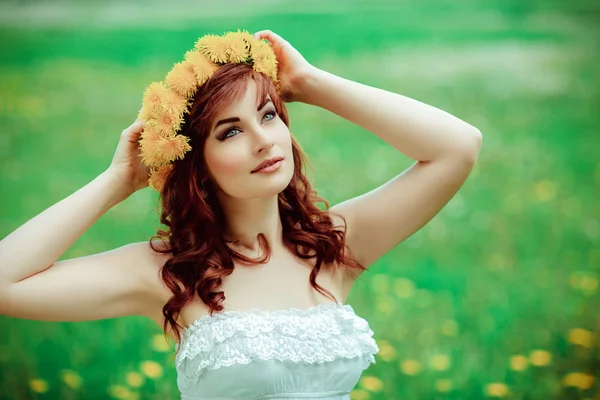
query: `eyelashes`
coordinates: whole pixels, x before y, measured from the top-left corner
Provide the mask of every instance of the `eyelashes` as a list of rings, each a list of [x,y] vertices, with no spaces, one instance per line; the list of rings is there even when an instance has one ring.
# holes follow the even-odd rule
[[[228,139],[237,135],[237,133],[233,135],[230,135],[230,133],[241,130],[237,127],[235,126],[230,129],[229,129],[224,132],[219,136],[218,140],[223,141]],[[265,111],[263,115],[262,120],[264,121],[266,117],[270,116],[270,118],[266,120],[267,122],[272,120],[276,118],[277,114],[275,110],[273,109],[268,109],[270,110]]]

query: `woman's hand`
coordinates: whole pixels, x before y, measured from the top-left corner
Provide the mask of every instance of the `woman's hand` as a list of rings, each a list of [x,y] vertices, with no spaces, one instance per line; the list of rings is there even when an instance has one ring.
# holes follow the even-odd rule
[[[270,43],[278,62],[278,74],[281,94],[286,102],[301,101],[302,93],[302,84],[306,78],[312,71],[316,70],[291,44],[275,33],[269,30],[263,30],[255,33],[254,37],[258,39],[267,39]]]
[[[150,169],[141,162],[140,153],[139,141],[143,128],[142,121],[138,118],[134,123],[124,130],[122,132],[111,164],[106,171],[116,177],[118,184],[123,186],[118,189],[124,192],[127,196],[142,188],[148,186],[149,171]]]

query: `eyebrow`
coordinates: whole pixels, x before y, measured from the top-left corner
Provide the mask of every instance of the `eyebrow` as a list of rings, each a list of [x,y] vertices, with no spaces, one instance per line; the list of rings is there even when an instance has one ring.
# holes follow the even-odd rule
[[[234,122],[238,122],[241,120],[237,117],[233,117],[224,119],[218,121],[213,129],[215,129],[221,125],[227,123]],[[267,96],[259,105],[257,108],[257,111],[260,111],[264,106],[270,102],[272,102],[272,100]]]

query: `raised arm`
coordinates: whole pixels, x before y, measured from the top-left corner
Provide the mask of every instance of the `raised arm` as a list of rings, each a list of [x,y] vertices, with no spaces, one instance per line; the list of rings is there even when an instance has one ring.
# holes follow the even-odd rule
[[[341,78],[310,65],[291,44],[269,30],[255,33],[257,37],[268,39],[277,55],[282,93],[288,101],[299,101],[324,108],[366,129],[402,153],[417,161],[413,165],[385,184],[367,193],[336,205],[330,209],[332,217],[342,216],[347,220],[346,242],[352,253],[363,266],[367,267],[431,220],[460,188],[468,176],[478,156],[482,140],[482,136],[478,129],[454,116],[434,107],[408,97]],[[349,283],[357,276],[349,276]]]
[[[153,256],[147,243],[132,244],[110,251],[94,255],[56,262],[58,258],[101,216],[112,207],[125,199],[133,192],[147,185],[147,170],[141,166],[137,157],[137,141],[142,130],[141,122],[137,121],[122,132],[111,166],[87,185],[33,218],[0,241],[0,314],[21,318],[54,321],[72,321],[108,318],[117,316],[142,313],[151,293],[149,276],[146,271]]]

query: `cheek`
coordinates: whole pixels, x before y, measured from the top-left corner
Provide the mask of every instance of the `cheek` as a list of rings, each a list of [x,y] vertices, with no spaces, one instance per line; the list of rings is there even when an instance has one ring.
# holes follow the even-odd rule
[[[235,156],[229,153],[216,154],[220,152],[214,152],[206,159],[209,170],[216,180],[219,181],[226,180],[234,176],[238,175],[245,170],[246,166],[239,156]]]
[[[239,174],[242,168],[243,164],[239,162],[239,161],[232,157],[226,157],[222,159],[215,162],[216,169],[215,173],[225,176],[230,175],[235,175]]]

